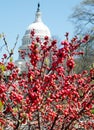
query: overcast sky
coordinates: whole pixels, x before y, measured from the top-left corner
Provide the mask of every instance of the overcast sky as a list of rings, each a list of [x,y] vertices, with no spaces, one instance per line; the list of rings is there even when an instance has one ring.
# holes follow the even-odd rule
[[[59,38],[63,40],[64,36],[64,35],[66,32],[70,32],[71,37],[73,35],[74,27],[72,23],[70,22],[69,17],[73,11],[73,10],[77,4],[78,6],[82,0],[0,0],[0,33],[4,32],[10,48],[12,48],[16,38],[17,34],[19,34],[19,38],[18,43],[15,50],[14,58],[17,59],[18,57],[18,53],[17,51],[19,47],[21,44],[21,40],[24,34],[27,27],[33,22],[35,18],[35,14],[37,9],[37,5],[39,1],[40,3],[40,9],[42,13],[42,19],[44,23],[48,26],[51,32],[51,35],[54,36],[54,35],[59,37]],[[3,42],[0,38],[0,48],[3,44]],[[0,50],[0,58],[3,52],[4,53],[3,49],[1,52]]]

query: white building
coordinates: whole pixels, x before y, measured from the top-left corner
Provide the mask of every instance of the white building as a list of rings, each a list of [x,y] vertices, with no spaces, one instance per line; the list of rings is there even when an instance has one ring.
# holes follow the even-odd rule
[[[31,24],[28,26],[22,39],[22,44],[19,48],[19,50],[25,51],[24,50],[28,51],[28,47],[31,43],[30,33],[34,28],[35,32],[35,36],[37,37],[37,36],[41,38],[41,40],[44,39],[45,36],[49,36],[47,37],[51,38],[51,34],[49,29],[43,22],[41,17],[40,4],[38,3],[37,11],[36,12],[35,17],[35,21]],[[21,71],[25,70],[25,69],[26,64],[25,66],[26,62],[23,58],[22,60],[22,57],[20,55],[20,54],[19,52],[19,57],[17,61],[15,63],[18,67],[20,70]],[[25,54],[25,59],[28,60],[28,56],[26,55]]]

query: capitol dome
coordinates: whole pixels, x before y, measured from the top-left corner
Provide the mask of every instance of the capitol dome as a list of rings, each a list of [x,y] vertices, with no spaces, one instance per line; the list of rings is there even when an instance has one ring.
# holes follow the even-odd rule
[[[22,39],[22,45],[19,47],[19,51],[20,50],[24,51],[25,49],[27,55],[29,50],[28,47],[28,45],[31,44],[32,39],[31,39],[30,35],[32,34],[30,34],[33,29],[35,30],[35,37],[38,37],[42,40],[44,40],[44,37],[47,36],[51,39],[51,34],[49,29],[43,22],[41,17],[40,4],[38,4],[38,6],[35,17],[35,21],[31,24],[28,26]],[[15,62],[19,69],[22,70],[22,68],[25,69],[24,66],[25,66],[25,62],[26,61],[30,60],[28,59],[28,55],[25,56],[25,61],[24,62],[24,58],[23,60],[21,56],[19,52],[19,57],[17,61]]]
[[[40,8],[39,10],[40,5],[38,3],[38,6],[35,17],[35,21],[33,23],[28,26],[25,32],[25,34],[22,39],[22,45],[26,47],[26,45],[30,44],[31,42],[30,33],[34,28],[35,32],[35,37],[37,37],[37,36],[41,38],[41,40],[44,39],[45,36],[49,36],[47,37],[51,38],[51,34],[49,28],[44,24],[42,20],[41,15]]]
[[[30,35],[31,30],[35,29],[33,30],[35,30],[35,34],[36,36],[45,37],[46,36],[51,37],[50,31],[48,27],[41,21],[37,21],[37,23],[35,20],[35,22],[28,26],[28,27],[25,34],[26,36],[29,32]]]
[[[42,21],[40,9],[39,10],[40,4],[38,4],[38,6],[35,17],[35,21],[31,24],[29,25],[25,33],[25,35],[26,35],[30,34],[31,30],[35,29],[33,30],[35,30],[35,35],[38,36],[43,37],[48,36],[50,39],[51,35],[49,28],[42,22]]]

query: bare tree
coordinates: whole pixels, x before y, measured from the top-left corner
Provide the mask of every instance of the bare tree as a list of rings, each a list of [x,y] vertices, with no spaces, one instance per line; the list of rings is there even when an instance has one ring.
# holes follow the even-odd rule
[[[84,69],[87,69],[88,70],[90,66],[90,65],[94,63],[94,0],[82,0],[82,2],[77,6],[75,8],[71,16],[70,17],[71,20],[74,24],[75,28],[74,32],[75,30],[75,34],[81,38],[82,36],[86,34],[90,35],[90,39],[88,43],[88,44],[81,46],[81,48],[80,49],[85,52],[84,55],[83,55],[78,59],[76,59],[77,64],[76,69],[76,71],[80,72],[81,71]]]
[[[71,16],[70,17],[72,21],[75,25],[76,29],[75,32],[76,30],[77,34],[79,34],[83,32],[84,33],[88,30],[86,29],[90,30],[94,30],[94,0],[84,0],[77,6],[76,6]]]

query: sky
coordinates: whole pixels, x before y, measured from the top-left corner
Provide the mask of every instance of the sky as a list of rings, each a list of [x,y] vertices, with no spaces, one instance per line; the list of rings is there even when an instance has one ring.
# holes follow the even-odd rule
[[[3,33],[4,33],[8,44],[9,48],[12,49],[16,39],[17,35],[19,35],[18,43],[14,52],[14,59],[17,60],[18,58],[18,49],[21,45],[22,43],[21,41],[24,34],[28,26],[33,22],[34,22],[36,10],[37,10],[37,5],[39,1],[40,5],[40,9],[42,13],[42,19],[45,25],[46,24],[48,26],[51,32],[51,35],[54,36],[58,37],[60,40],[64,40],[64,36],[66,32],[68,32],[70,33],[70,37],[74,35],[73,33],[74,31],[74,26],[72,22],[70,21],[69,17],[73,12],[74,8],[78,5],[79,5],[82,0],[0,0],[0,34]],[[4,47],[1,51],[0,49],[0,58],[1,58],[3,53],[5,53],[5,49]],[[4,43],[2,39],[0,39],[0,48]]]

